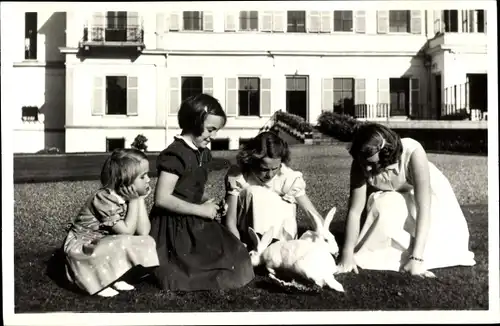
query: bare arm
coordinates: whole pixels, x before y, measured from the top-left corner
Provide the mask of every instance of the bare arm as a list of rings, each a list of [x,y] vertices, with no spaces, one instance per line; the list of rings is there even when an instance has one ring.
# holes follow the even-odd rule
[[[323,219],[321,215],[317,210],[314,205],[306,194],[296,198],[298,206],[305,211],[306,214],[309,219],[310,223],[312,224],[315,229],[323,225],[324,220]]]
[[[141,196],[138,201],[139,202],[138,209],[137,233],[139,235],[148,235],[150,231],[151,226],[149,218],[147,212],[147,210],[145,202],[145,197]]]
[[[366,196],[367,186],[361,169],[357,163],[353,161],[350,173],[350,192],[349,205],[346,224],[346,230],[344,246],[342,252],[342,256],[350,257],[354,254],[354,250],[359,233],[360,225],[360,219],[366,203]]]
[[[174,174],[163,171],[161,171],[157,183],[154,200],[156,205],[169,210],[180,214],[193,215],[202,217],[213,218],[212,213],[210,209],[204,209],[203,205],[193,204],[173,196],[173,191],[178,180],[178,176]]]
[[[112,231],[117,234],[127,234],[131,235],[135,234],[137,229],[138,213],[139,207],[140,205],[138,197],[130,200],[128,204],[127,211],[125,219],[118,222],[112,227]]]
[[[237,227],[237,209],[238,197],[234,195],[227,195],[226,198],[227,204],[228,206],[225,221],[225,226],[239,239],[240,239],[240,235],[238,230]]]
[[[419,147],[413,153],[410,159],[409,165],[410,163],[411,174],[414,184],[414,188],[416,207],[416,226],[415,241],[412,255],[417,258],[422,258],[430,225],[431,190],[430,183],[429,166],[427,156],[423,148]]]

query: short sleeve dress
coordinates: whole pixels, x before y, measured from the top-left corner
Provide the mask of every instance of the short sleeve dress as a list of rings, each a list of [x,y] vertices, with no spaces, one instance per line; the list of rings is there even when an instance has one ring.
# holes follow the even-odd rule
[[[397,271],[406,264],[411,253],[410,244],[415,236],[417,211],[415,199],[410,161],[413,153],[417,148],[422,148],[420,143],[410,138],[402,138],[403,151],[399,161],[378,174],[367,178],[367,183],[376,190],[368,197],[366,207],[367,217],[359,235],[355,256],[356,264],[365,269],[388,270]],[[431,222],[423,257],[425,268],[430,269],[461,265],[466,266],[471,266],[475,264],[474,255],[469,249],[469,232],[466,220],[452,188],[447,178],[433,163],[429,162],[431,194]]]
[[[155,271],[155,276],[163,289],[177,291],[190,291],[214,289],[229,289],[242,287],[251,281],[255,277],[247,250],[243,245],[227,228],[216,221],[190,215],[183,215],[155,205],[150,212],[151,226],[151,235],[156,241],[160,265]],[[201,204],[204,189],[208,176],[207,165],[211,159],[211,152],[207,149],[198,149],[192,142],[182,137],[177,137],[172,144],[160,153],[157,162],[158,175],[163,171],[177,175],[179,178],[172,194],[178,198],[194,204]]]
[[[228,171],[225,178],[225,182],[226,196],[238,196],[237,219],[237,227],[242,241],[248,245],[252,245],[248,234],[248,228],[252,227],[257,233],[262,234],[274,227],[273,238],[280,240],[285,240],[289,235],[294,239],[297,235],[296,206],[296,198],[303,196],[305,193],[306,185],[302,173],[294,170],[282,163],[279,172],[269,181],[264,183],[257,178],[251,172],[243,173],[238,166],[232,166]],[[286,234],[281,231],[286,230]]]
[[[155,268],[159,263],[155,248],[155,243],[152,237],[148,236],[114,234],[111,228],[118,222],[125,219],[127,211],[127,202],[115,192],[104,187],[91,195],[75,219],[71,223],[63,245],[66,261],[66,274],[70,282],[92,295],[99,292],[113,283],[120,278],[133,267],[140,265],[147,268]]]

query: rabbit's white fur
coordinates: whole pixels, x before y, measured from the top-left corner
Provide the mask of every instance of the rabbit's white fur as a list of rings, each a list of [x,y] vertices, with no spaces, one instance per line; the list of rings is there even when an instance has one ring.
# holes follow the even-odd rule
[[[337,267],[334,259],[325,245],[320,243],[300,239],[283,241],[279,241],[269,245],[272,240],[273,228],[267,231],[260,239],[253,229],[249,227],[249,233],[252,239],[256,244],[256,249],[250,252],[251,263],[254,267],[264,264],[267,270],[272,276],[276,275],[276,272],[285,273],[291,276],[298,276],[304,279],[310,280],[320,287],[326,286],[340,292],[344,292],[343,286],[333,277],[337,271]]]
[[[316,231],[310,230],[303,233],[299,239],[317,243],[322,244],[327,246],[329,251],[333,256],[337,257],[339,254],[339,248],[334,235],[330,232],[329,227],[333,219],[336,212],[336,207],[332,207],[328,213],[323,223],[322,224],[321,220],[315,217],[316,227]]]

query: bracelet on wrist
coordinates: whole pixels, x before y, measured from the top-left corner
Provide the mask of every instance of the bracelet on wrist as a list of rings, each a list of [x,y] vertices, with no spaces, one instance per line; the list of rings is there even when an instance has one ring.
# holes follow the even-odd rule
[[[423,262],[424,260],[420,258],[414,257],[416,256],[411,255],[409,258],[409,260],[414,260],[419,262]]]

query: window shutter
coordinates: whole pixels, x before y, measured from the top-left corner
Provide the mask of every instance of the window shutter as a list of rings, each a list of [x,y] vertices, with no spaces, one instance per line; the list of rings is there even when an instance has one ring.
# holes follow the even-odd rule
[[[442,14],[443,16],[443,11],[439,10],[435,10],[433,11],[434,25],[434,33],[440,33],[443,31],[444,31],[443,19]]]
[[[238,95],[237,82],[237,78],[226,78],[226,115],[229,116],[236,116],[237,114]]]
[[[172,31],[178,31],[180,30],[181,20],[180,22],[181,16],[180,12],[172,12],[170,13],[169,22],[169,30]]]
[[[262,12],[260,19],[261,21],[261,25],[260,30],[263,31],[269,32],[272,30],[273,24],[273,12],[265,11],[266,12]]]
[[[365,79],[355,79],[354,92],[354,103],[355,107],[354,108],[355,116],[360,117],[368,117],[368,115],[366,103],[366,84]]]
[[[388,78],[384,79],[378,79],[378,89],[377,96],[378,94],[377,115],[378,117],[382,116],[383,117],[388,116],[390,111],[390,83]]]
[[[127,115],[129,116],[134,115],[138,115],[138,77],[134,76],[129,76],[127,79]]]
[[[411,78],[410,81],[410,88],[411,90],[409,103],[410,101],[410,115],[413,115],[421,113],[419,107],[420,109],[420,83],[418,78]]]
[[[261,80],[261,116],[268,117],[266,116],[271,116],[271,79],[267,78],[265,78]]]
[[[104,34],[105,21],[105,17],[103,13],[101,12],[94,12],[92,15],[91,21],[91,25],[88,31],[88,34],[89,40],[96,41],[104,41],[104,37],[105,33]]]
[[[231,12],[226,12],[225,15],[225,31],[236,31],[236,17],[235,13]]]
[[[366,33],[366,15],[365,11],[356,11],[354,12],[355,16],[354,20],[355,28],[355,32],[358,33]]]
[[[414,34],[422,34],[422,21],[421,16],[422,18],[421,10],[411,10],[411,21],[410,25],[411,33]]]
[[[105,76],[95,76],[93,80],[92,101],[92,106],[91,111],[92,115],[104,115],[105,107]]]
[[[309,12],[308,13],[308,23],[305,25],[308,27],[308,31],[312,33],[318,33],[320,30],[320,12],[316,11],[311,11]]]
[[[273,15],[273,31],[276,32],[284,32],[285,30],[285,18],[286,12],[282,11],[275,11]]]
[[[170,107],[169,113],[172,115],[176,115],[179,109],[180,103],[180,78],[176,77],[170,77],[170,99],[169,103]]]
[[[213,78],[211,77],[203,77],[203,93],[208,94],[213,96]]]
[[[127,12],[127,24],[129,28],[127,28],[127,40],[130,41],[136,41],[140,33],[139,27],[140,29],[140,18],[138,12]]]
[[[331,33],[332,29],[332,20],[333,20],[331,11],[322,11],[320,17],[321,15],[320,24],[320,31],[323,33]]]
[[[213,13],[211,12],[203,12],[203,30],[206,31],[213,31],[214,27],[213,26]]]
[[[387,34],[389,30],[389,11],[377,11],[377,33],[382,34]]]
[[[333,78],[324,78],[322,81],[322,111],[333,111]]]

